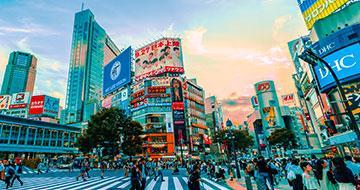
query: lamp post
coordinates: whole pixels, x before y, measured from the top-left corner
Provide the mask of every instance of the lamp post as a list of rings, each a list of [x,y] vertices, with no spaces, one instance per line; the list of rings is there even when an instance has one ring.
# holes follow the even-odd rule
[[[237,178],[241,178],[241,176],[238,162],[237,157],[237,152],[235,144],[235,136],[232,131],[233,129],[233,128],[229,130],[229,137],[231,141],[231,144],[233,148],[234,152],[234,157],[235,161],[236,171]]]
[[[180,146],[181,158],[182,162],[181,160],[182,165],[184,165],[183,150],[183,147],[182,149],[183,145],[183,141],[184,141],[182,137],[181,136],[180,142]]]
[[[299,54],[299,58],[303,60],[309,64],[313,67],[319,63],[325,66],[328,70],[334,79],[339,92],[341,98],[345,105],[345,109],[347,113],[350,118],[350,128],[356,133],[357,137],[357,144],[359,148],[360,146],[359,142],[360,136],[360,132],[358,127],[354,116],[351,110],[347,99],[345,95],[344,90],[342,87],[340,82],[334,71],[326,61],[321,58],[314,52],[309,48],[306,47],[304,51],[300,56]]]

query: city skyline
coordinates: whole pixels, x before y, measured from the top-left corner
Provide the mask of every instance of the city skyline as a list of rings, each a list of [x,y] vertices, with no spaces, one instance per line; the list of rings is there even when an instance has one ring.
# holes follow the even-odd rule
[[[261,80],[273,79],[280,95],[295,91],[291,77],[294,69],[290,61],[287,49],[287,41],[306,33],[306,29],[299,10],[296,1],[274,0],[259,0],[251,2],[242,1],[241,5],[234,1],[204,1],[195,2],[189,1],[180,1],[175,3],[161,2],[162,11],[157,11],[160,1],[125,3],[110,1],[102,4],[97,1],[85,1],[85,8],[89,8],[95,15],[96,19],[114,41],[120,49],[130,45],[138,47],[160,36],[179,36],[183,39],[185,71],[187,75],[197,78],[199,84],[203,86],[207,96],[214,95],[223,101],[224,119],[230,118],[236,123],[246,117],[245,113],[250,109],[250,102],[246,101],[248,97],[255,94],[253,84]],[[5,14],[0,15],[0,65],[0,78],[3,78],[4,72],[10,52],[18,50],[31,53],[38,57],[38,71],[35,90],[35,94],[47,94],[60,98],[63,106],[65,100],[67,77],[70,59],[72,29],[75,13],[80,10],[82,1],[72,1],[66,4],[59,3],[52,1],[22,2],[23,6],[19,7],[20,2],[2,1],[0,11]],[[12,18],[8,17],[10,13],[18,16]],[[254,22],[250,17],[256,18],[260,22]],[[219,14],[214,18],[213,14],[215,10]]]

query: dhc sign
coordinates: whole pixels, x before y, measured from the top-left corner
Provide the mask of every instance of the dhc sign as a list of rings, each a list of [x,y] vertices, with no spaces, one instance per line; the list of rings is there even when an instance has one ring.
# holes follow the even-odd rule
[[[329,64],[336,74],[339,79],[341,83],[358,78],[360,78],[360,44],[358,43],[353,45],[346,47],[327,56],[323,59]],[[315,66],[314,70],[320,87],[321,91],[324,91],[330,88],[335,86],[335,82],[330,72],[326,68],[321,70],[320,66]]]

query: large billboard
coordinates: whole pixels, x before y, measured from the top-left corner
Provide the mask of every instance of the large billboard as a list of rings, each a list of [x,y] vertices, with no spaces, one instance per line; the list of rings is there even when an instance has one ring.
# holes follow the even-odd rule
[[[58,115],[59,111],[59,106],[60,100],[57,98],[52,97],[48,96],[45,96],[44,109],[44,113],[46,116],[55,117],[55,119]]]
[[[5,110],[9,109],[9,107],[11,103],[11,96],[9,95],[0,95],[0,110]]]
[[[171,89],[172,101],[173,121],[174,127],[175,145],[178,146],[181,144],[186,141],[187,137],[186,133],[185,120],[184,105],[183,98],[184,100],[183,93],[182,84],[180,80],[175,78],[174,77],[171,81]]]
[[[11,106],[10,104],[9,109],[13,109],[26,108],[29,102],[30,98],[30,93],[28,92],[18,92],[20,93],[16,93],[12,95]]]
[[[335,11],[348,2],[350,1],[348,0],[297,0],[301,11],[305,21],[305,23],[308,29],[311,29],[316,21],[318,20],[326,17]]]
[[[341,82],[347,82],[351,80],[360,79],[360,44],[357,43],[337,51],[323,58],[330,65],[337,76]],[[319,84],[320,90],[324,91],[335,86],[335,83],[333,78],[327,68],[322,69],[319,65],[314,67],[316,77]]]
[[[352,110],[353,114],[360,114],[360,83],[353,83],[355,84],[350,84],[343,87],[344,89],[345,94],[349,102],[350,109]]]
[[[159,40],[151,43],[135,51],[135,79],[138,80],[149,77],[158,75],[169,72],[172,73],[184,73],[183,64],[182,51],[181,44],[181,40],[177,38],[163,38]]]
[[[43,114],[44,110],[44,106],[45,96],[43,95],[40,95],[36,96],[32,96],[31,99],[29,109],[29,114],[32,115],[38,115]]]
[[[127,84],[129,84],[131,80],[131,47],[129,47],[125,50],[108,64],[104,67],[103,84],[103,96],[105,96],[110,93],[113,92]]]
[[[45,116],[50,117],[57,118],[59,110],[59,105],[60,99],[45,95],[38,95],[36,96],[32,96],[31,99],[29,107],[29,113],[30,115]]]

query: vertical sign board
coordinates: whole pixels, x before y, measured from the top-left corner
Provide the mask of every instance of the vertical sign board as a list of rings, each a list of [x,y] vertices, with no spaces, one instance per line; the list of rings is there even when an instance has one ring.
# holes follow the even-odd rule
[[[174,77],[171,81],[172,104],[173,116],[174,131],[175,141],[175,145],[177,146],[181,145],[181,141],[182,139],[184,143],[187,140],[186,135],[185,118],[184,107],[183,92],[182,88],[181,81],[175,78]]]
[[[29,114],[32,115],[40,115],[44,113],[44,105],[45,97],[44,95],[40,95],[38,96],[32,96],[31,99],[29,109]]]
[[[0,95],[0,110],[5,110],[9,109],[9,107],[11,103],[11,96],[9,95]]]

